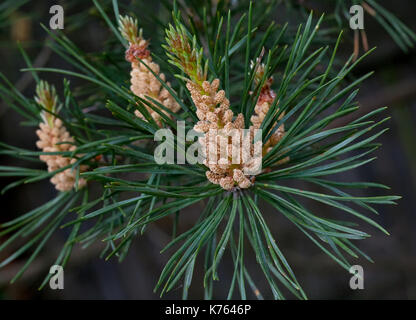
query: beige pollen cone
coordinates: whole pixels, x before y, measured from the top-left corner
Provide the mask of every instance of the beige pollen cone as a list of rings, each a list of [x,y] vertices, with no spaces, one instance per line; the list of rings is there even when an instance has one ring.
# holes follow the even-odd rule
[[[260,128],[276,97],[275,92],[270,88],[273,82],[273,78],[271,76],[265,83],[262,88],[254,110],[254,114],[251,118],[252,127],[256,129]],[[270,152],[273,147],[278,144],[283,137],[285,133],[285,128],[283,123],[282,125],[278,127],[267,142],[263,146],[263,156]],[[262,64],[258,66],[256,78],[257,84],[262,78],[264,74],[264,65]],[[286,157],[280,161],[275,165],[286,163],[290,158]],[[282,113],[278,120],[282,119],[285,113]]]
[[[40,123],[40,128],[36,132],[39,138],[36,144],[38,148],[45,152],[56,152],[75,151],[77,147],[73,145],[74,141],[60,119],[54,119],[52,128],[48,123]],[[55,186],[58,191],[69,191],[75,187],[76,177],[76,171],[69,168],[56,174],[50,180]],[[40,159],[46,163],[48,167],[48,171],[51,172],[55,171],[72,164],[77,160],[73,158],[65,157],[58,155],[41,155]],[[86,180],[81,177],[78,181],[78,188],[86,187]],[[81,165],[79,170],[83,172],[87,170],[89,166]]]
[[[197,115],[200,121],[194,126],[194,130],[204,133],[204,136],[198,139],[205,157],[204,164],[210,169],[206,173],[207,179],[214,184],[219,184],[224,190],[232,190],[235,188],[249,188],[252,184],[250,179],[245,173],[247,170],[258,164],[253,160],[246,163],[242,162],[244,149],[243,140],[244,118],[242,114],[238,114],[234,119],[234,114],[230,107],[229,100],[226,98],[224,90],[218,90],[220,82],[218,78],[210,82],[204,81],[201,86],[188,80],[187,87],[191,94],[192,99],[197,109]],[[239,154],[240,163],[233,163],[233,144]],[[226,156],[222,156],[221,147],[227,148]],[[250,145],[247,151],[252,152],[252,146]],[[235,140],[239,144],[235,146]]]
[[[126,60],[131,63],[131,84],[130,89],[134,94],[147,102],[144,106],[151,116],[160,127],[162,124],[162,117],[155,109],[171,118],[171,116],[167,111],[162,109],[158,104],[162,105],[173,112],[177,112],[181,107],[168,91],[156,77],[156,75],[163,81],[165,81],[165,75],[160,72],[160,67],[157,63],[153,62],[148,47],[149,42],[143,39],[141,29],[139,33],[137,25],[137,20],[127,16],[120,18],[120,30],[124,38],[129,41],[129,47],[126,52]],[[144,115],[137,109],[134,114],[145,121]],[[170,83],[166,81],[166,85],[170,88]],[[151,99],[158,101],[155,104]]]

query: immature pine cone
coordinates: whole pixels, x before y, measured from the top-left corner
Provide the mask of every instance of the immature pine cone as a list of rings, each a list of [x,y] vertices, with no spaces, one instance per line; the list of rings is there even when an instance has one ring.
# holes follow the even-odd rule
[[[276,97],[275,92],[270,88],[273,82],[273,78],[271,76],[265,83],[262,88],[254,110],[255,114],[251,117],[251,121],[255,129],[259,129],[265,118]],[[283,123],[273,134],[267,142],[263,146],[263,155],[267,154],[282,138],[285,132]],[[263,76],[265,67],[263,63],[257,67],[255,82],[256,86],[260,82]],[[279,120],[285,115],[282,113],[279,118]]]
[[[56,152],[75,151],[77,147],[73,145],[74,141],[60,119],[56,118],[47,112],[43,110],[41,115],[44,121],[39,124],[40,129],[35,132],[39,138],[36,144],[38,148],[45,152]],[[41,81],[36,90],[37,94],[35,98],[36,102],[52,113],[56,112],[57,97],[55,89],[45,82]],[[76,179],[76,171],[69,168],[55,174],[50,180],[55,186],[58,191],[68,191],[74,188]],[[63,155],[41,155],[39,158],[47,164],[49,172],[53,172],[76,162],[76,159],[62,156]],[[80,178],[78,181],[78,189],[83,187],[87,184],[85,179]],[[81,164],[80,172],[86,171],[89,167]]]
[[[220,83],[219,79],[215,79],[211,83],[204,81],[201,86],[188,80],[187,87],[191,94],[192,99],[197,109],[197,115],[200,121],[194,126],[194,130],[204,133],[204,136],[198,139],[205,157],[204,163],[210,170],[206,172],[207,179],[214,184],[219,184],[224,190],[231,190],[236,187],[243,188],[249,188],[251,185],[251,181],[244,173],[246,169],[251,169],[254,165],[253,161],[246,163],[242,163],[244,147],[242,129],[244,129],[244,117],[240,113],[233,121],[234,115],[231,109],[229,101],[225,96],[224,90],[217,91]],[[240,164],[232,164],[232,153],[234,141],[240,141],[240,145],[235,145],[239,153]],[[219,147],[223,145],[227,146],[227,158],[221,157],[221,151]],[[250,144],[248,152],[252,153],[254,148]],[[233,140],[233,137],[240,137],[237,140]]]
[[[147,97],[150,97],[171,111],[176,112],[180,109],[179,105],[169,92],[147,67],[148,67],[163,81],[165,81],[165,75],[160,72],[160,68],[158,64],[153,62],[150,53],[151,52],[147,49],[149,42],[143,39],[141,30],[138,31],[137,20],[127,17],[120,17],[120,31],[124,38],[129,41],[129,47],[126,53],[126,60],[130,62],[132,70],[130,74],[131,76],[131,91],[137,96],[146,101],[155,108],[160,109],[160,107]],[[161,115],[149,106],[144,104],[146,109],[159,126],[161,126]],[[137,109],[134,114],[145,121],[144,115]],[[162,109],[160,111],[170,117],[170,113]],[[170,87],[170,82],[165,83]]]
[[[37,134],[40,140],[37,141],[37,147],[41,149],[44,152],[56,152],[75,151],[76,147],[72,144],[74,140],[63,125],[61,119],[55,119],[52,128],[47,123],[40,123],[40,129],[36,131]],[[65,170],[54,175],[50,180],[55,186],[58,191],[69,191],[75,186],[76,172],[70,168]],[[47,163],[48,171],[52,172],[74,163],[77,160],[73,158],[64,157],[60,155],[41,155],[40,159]],[[86,184],[86,180],[81,177],[78,181],[78,188],[83,188]],[[79,170],[83,172],[87,170],[89,166],[81,165]],[[66,144],[59,144],[64,142],[69,142]]]
[[[262,88],[254,110],[254,114],[251,118],[252,125],[250,129],[254,128],[258,130],[261,126],[270,108],[273,104],[276,97],[275,92],[270,88],[273,83],[273,77],[269,77],[265,82]],[[267,142],[263,146],[263,156],[270,152],[274,146],[278,144],[283,137],[285,133],[285,128],[283,123],[271,136]],[[257,86],[261,81],[264,75],[265,68],[264,64],[258,64],[255,77],[255,85]],[[274,164],[275,166],[283,164],[289,161],[289,157],[285,157]],[[284,115],[284,112],[279,116],[278,120],[282,119]],[[256,67],[252,61],[252,68]],[[275,110],[278,112],[279,108]]]

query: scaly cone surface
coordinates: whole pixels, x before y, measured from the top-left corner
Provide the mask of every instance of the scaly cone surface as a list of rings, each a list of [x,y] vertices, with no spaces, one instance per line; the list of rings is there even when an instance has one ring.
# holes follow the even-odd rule
[[[45,152],[72,152],[76,150],[76,146],[74,144],[75,140],[69,133],[63,124],[61,120],[52,115],[56,112],[57,97],[56,92],[54,87],[45,82],[41,81],[36,90],[37,95],[35,101],[45,109],[41,115],[44,121],[39,124],[40,129],[35,132],[39,138],[36,144],[38,148]],[[75,187],[76,179],[76,171],[68,168],[63,171],[56,173],[50,180],[57,190],[62,191],[69,191]],[[65,157],[61,155],[41,155],[39,159],[47,164],[49,172],[53,172],[75,163],[77,159],[73,158]],[[78,181],[78,188],[82,188],[87,184],[85,179],[81,178]],[[88,166],[80,165],[80,172],[88,171]],[[52,114],[48,113],[49,110]]]
[[[262,87],[254,110],[254,114],[251,118],[252,127],[250,128],[259,129],[260,128],[266,116],[274,102],[276,96],[275,92],[271,88],[273,81],[273,77],[269,77],[265,82]],[[267,142],[263,146],[263,156],[267,154],[274,146],[278,144],[283,137],[285,133],[285,128],[283,123],[271,136]],[[260,63],[259,58],[257,61],[257,67],[252,61],[252,68],[257,68],[254,80],[256,87],[260,84],[264,76],[265,70],[265,65]],[[286,157],[274,165],[279,165],[289,161],[289,157]],[[284,113],[282,113],[279,118],[279,120],[284,117]],[[279,108],[275,110],[278,112]]]
[[[147,97],[150,97],[165,107],[173,112],[177,112],[180,108],[179,104],[175,100],[169,92],[154,75],[158,75],[162,81],[166,81],[164,73],[160,73],[160,68],[158,64],[152,61],[148,48],[149,42],[142,37],[142,30],[138,30],[138,24],[137,20],[127,16],[120,18],[120,30],[122,35],[129,43],[129,47],[126,52],[126,60],[131,63],[131,91],[137,96],[151,104],[155,108],[159,109],[161,108]],[[161,115],[149,106],[145,105],[146,109],[159,126],[161,126]],[[145,121],[144,115],[137,109],[134,114]],[[163,110],[159,110],[168,116],[170,116],[168,112],[162,109]],[[165,83],[170,87],[170,82]],[[153,73],[148,69],[149,67]]]

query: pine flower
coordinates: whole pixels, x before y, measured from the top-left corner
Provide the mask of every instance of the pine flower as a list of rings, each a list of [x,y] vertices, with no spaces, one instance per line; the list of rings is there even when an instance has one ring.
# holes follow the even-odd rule
[[[143,39],[142,30],[138,31],[138,25],[137,20],[127,16],[120,18],[120,30],[123,37],[129,41],[129,47],[126,52],[126,60],[130,62],[132,70],[130,74],[131,76],[131,91],[137,96],[151,104],[155,108],[159,108],[157,104],[153,103],[148,97],[152,98],[170,110],[176,112],[180,109],[179,105],[167,90],[148,68],[149,68],[165,82],[165,75],[160,72],[160,68],[158,64],[153,62],[148,49],[147,49],[149,42]],[[149,106],[145,105],[146,109],[159,126],[161,126],[161,116]],[[145,116],[136,109],[135,115],[145,121]],[[164,110],[160,111],[169,116],[171,116]],[[170,88],[170,82],[166,83]]]
[[[220,80],[215,78],[211,83],[207,80],[207,63],[203,66],[202,61],[203,55],[202,50],[196,50],[196,38],[190,44],[184,26],[180,25],[175,28],[171,25],[166,32],[167,49],[170,62],[180,68],[188,77],[186,86],[197,109],[196,114],[199,120],[194,126],[194,130],[205,134],[199,140],[205,157],[204,164],[210,169],[206,173],[207,180],[215,184],[219,184],[224,190],[231,190],[237,187],[242,188],[249,188],[252,184],[248,174],[255,165],[259,165],[258,161],[252,160],[244,164],[244,153],[253,156],[254,147],[249,139],[244,140],[243,130],[245,125],[243,114],[238,114],[235,118],[233,112],[230,108],[230,103],[224,90],[219,90]],[[237,149],[239,154],[239,163],[233,163],[233,147]],[[225,147],[225,157],[222,153],[221,147]],[[254,136],[250,133],[249,138]]]
[[[275,92],[270,88],[273,83],[273,77],[269,77],[265,82],[261,89],[254,111],[255,114],[250,119],[252,124],[255,129],[259,129],[265,118],[276,97]],[[263,155],[267,154],[283,137],[285,133],[284,123],[272,134],[272,135],[268,141],[263,145]],[[265,65],[260,63],[260,59],[257,59],[257,63],[255,65],[252,61],[252,68],[257,68],[255,76],[255,85],[257,86],[262,80],[264,76],[265,70]],[[282,164],[287,162],[290,158],[285,158],[277,164]],[[282,113],[279,118],[279,120],[285,115]],[[277,108],[276,112],[279,110]]]
[[[45,82],[41,81],[36,90],[37,95],[34,100],[45,109],[41,114],[44,121],[39,124],[40,129],[36,131],[39,138],[36,144],[38,148],[45,152],[58,152],[75,151],[74,139],[67,130],[60,119],[52,115],[56,113],[57,97],[56,91],[54,87]],[[75,186],[76,178],[76,173],[69,168],[54,175],[50,180],[55,186],[58,191],[69,191]],[[59,155],[41,155],[39,159],[47,164],[49,172],[53,172],[76,162],[76,158],[70,158]],[[82,188],[87,184],[85,179],[80,178],[78,181],[78,188]],[[87,170],[89,166],[81,165],[80,169],[81,173]]]
[[[194,130],[205,133],[199,140],[205,157],[204,164],[211,170],[206,172],[207,179],[214,184],[219,184],[224,190],[231,190],[236,187],[243,188],[249,188],[251,185],[251,180],[243,173],[247,168],[242,162],[243,157],[244,145],[242,130],[244,127],[244,118],[242,114],[238,114],[233,121],[234,114],[230,108],[229,100],[226,98],[224,90],[218,91],[220,82],[218,78],[211,82],[205,81],[200,85],[189,80],[187,86],[197,110],[197,115],[200,121],[194,126]],[[232,160],[233,150],[233,141],[237,141],[238,145],[234,145],[239,153],[240,163],[234,164]],[[221,152],[221,146],[225,146],[226,156],[224,157]],[[249,147],[249,153],[253,149]]]

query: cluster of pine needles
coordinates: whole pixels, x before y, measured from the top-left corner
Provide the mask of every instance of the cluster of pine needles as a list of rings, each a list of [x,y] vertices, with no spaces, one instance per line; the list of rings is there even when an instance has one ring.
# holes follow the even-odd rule
[[[306,296],[267,221],[272,215],[282,215],[322,251],[348,271],[351,258],[370,258],[356,246],[356,241],[370,236],[357,228],[360,220],[387,234],[389,233],[371,217],[378,214],[375,205],[394,203],[398,196],[356,196],[356,189],[389,189],[380,183],[340,181],[341,174],[372,162],[371,154],[379,147],[376,139],[388,129],[383,128],[388,118],[379,118],[385,107],[337,125],[339,118],[351,119],[359,107],[356,99],[359,85],[372,74],[354,77],[353,70],[372,50],[358,58],[353,55],[343,64],[336,53],[344,37],[341,31],[337,36],[321,26],[328,19],[310,12],[299,26],[270,22],[275,8],[282,3],[292,6],[291,1],[205,1],[203,6],[190,0],[176,2],[160,1],[168,14],[156,16],[148,6],[138,11],[114,1],[92,1],[112,34],[104,52],[95,54],[82,52],[63,32],[53,32],[45,27],[53,51],[72,64],[73,69],[34,68],[25,52],[23,56],[36,82],[41,84],[40,73],[59,73],[65,78],[54,109],[47,109],[32,98],[25,97],[1,74],[0,95],[5,102],[25,119],[24,124],[37,128],[47,114],[65,127],[73,139],[74,148],[51,152],[27,150],[0,142],[0,154],[34,163],[40,168],[0,166],[0,176],[12,176],[18,179],[2,190],[3,194],[13,188],[51,178],[66,170],[74,175],[74,188],[59,193],[48,202],[0,226],[0,254],[14,245],[15,250],[0,262],[2,268],[24,255],[27,261],[11,281],[16,281],[30,266],[54,234],[63,228],[68,229],[66,242],[53,264],[65,266],[75,245],[86,247],[97,241],[103,241],[107,244],[101,255],[107,259],[114,257],[123,260],[134,240],[147,231],[148,225],[168,218],[172,223],[172,239],[162,251],[173,252],[163,269],[155,288],[161,295],[178,287],[183,287],[183,299],[187,298],[196,264],[201,264],[205,272],[203,283],[205,300],[217,297],[213,290],[223,256],[228,256],[234,264],[227,298],[269,297],[270,293],[260,291],[245,263],[248,249],[254,252],[259,269],[264,275],[273,298],[282,300],[288,292],[303,300]],[[277,129],[284,126],[284,136],[263,156],[263,171],[256,176],[250,188],[226,190],[207,180],[205,166],[201,164],[157,164],[154,159],[154,133],[162,127],[177,132],[177,121],[184,121],[188,131],[198,122],[197,111],[186,85],[190,68],[194,66],[208,82],[218,79],[234,114],[243,114],[247,129],[264,85],[272,77],[275,96],[261,125],[265,144]],[[148,48],[152,59],[169,80],[170,85],[140,57],[136,57],[162,85],[181,108],[174,112],[154,97],[137,96],[130,90],[129,77],[130,68],[123,55],[129,44],[119,31],[120,11],[142,12],[137,21],[150,41]],[[375,17],[387,27],[390,20],[401,36],[394,39],[405,49],[415,41],[414,35],[373,0],[365,0],[381,13]],[[179,36],[191,54],[183,59],[191,65],[176,63],[171,46],[166,46],[165,37]],[[332,219],[309,209],[304,202],[314,201],[338,211],[344,219]],[[204,208],[191,228],[179,233],[181,221],[186,221],[189,209],[203,204]],[[39,156],[57,156],[72,159],[56,170],[49,171]],[[74,90],[67,78],[80,78],[84,84]],[[261,63],[264,71],[260,77],[253,66]],[[337,11],[342,10],[344,1],[337,1]],[[40,287],[45,287],[51,277],[47,275]],[[80,187],[79,181],[86,181],[86,187]],[[151,116],[158,113],[159,123]],[[290,159],[276,167],[284,159]]]

